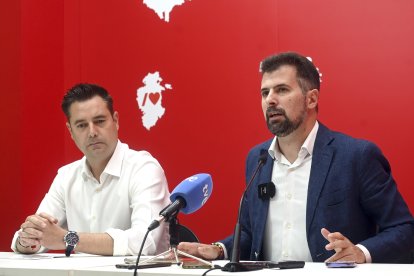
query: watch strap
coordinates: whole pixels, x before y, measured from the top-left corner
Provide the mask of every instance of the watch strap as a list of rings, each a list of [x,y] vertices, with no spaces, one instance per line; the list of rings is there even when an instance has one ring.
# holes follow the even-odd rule
[[[66,249],[65,250],[65,254],[68,258],[70,256],[74,248],[75,247],[71,245],[67,245]]]

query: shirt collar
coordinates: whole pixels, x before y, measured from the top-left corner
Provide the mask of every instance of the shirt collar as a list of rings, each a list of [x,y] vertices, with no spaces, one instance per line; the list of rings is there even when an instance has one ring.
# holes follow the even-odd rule
[[[103,172],[103,174],[107,174],[112,175],[118,177],[120,177],[121,173],[122,163],[126,150],[129,148],[128,145],[124,144],[119,140],[118,139],[117,145],[110,159]],[[84,177],[93,177],[93,176],[86,162],[86,157],[84,156],[81,161],[82,163],[82,168],[81,172]]]
[[[316,121],[314,126],[301,147],[299,154],[300,155],[307,153],[306,154],[312,155],[314,146],[319,125],[318,121]],[[282,154],[280,151],[277,141],[277,136],[275,136],[268,150],[269,155],[278,162],[281,158]]]

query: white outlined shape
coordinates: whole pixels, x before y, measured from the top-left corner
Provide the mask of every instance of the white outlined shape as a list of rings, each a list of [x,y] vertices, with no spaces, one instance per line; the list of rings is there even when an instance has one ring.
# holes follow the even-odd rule
[[[182,5],[185,1],[186,0],[143,0],[143,2],[146,6],[154,11],[158,15],[160,19],[164,20],[165,22],[169,22],[170,18],[170,14],[174,7]]]
[[[172,89],[171,84],[161,85],[162,79],[158,71],[152,73],[148,73],[143,80],[144,86],[137,89],[137,99],[138,107],[142,112],[142,122],[144,127],[148,130],[152,127],[156,125],[157,121],[165,114],[165,109],[162,105],[162,93],[167,89]]]

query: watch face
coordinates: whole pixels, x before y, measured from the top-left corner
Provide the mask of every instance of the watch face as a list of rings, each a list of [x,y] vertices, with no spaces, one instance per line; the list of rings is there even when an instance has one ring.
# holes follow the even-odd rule
[[[72,246],[76,245],[79,241],[79,236],[75,233],[77,232],[68,232],[66,236],[65,235],[65,240],[67,244]]]

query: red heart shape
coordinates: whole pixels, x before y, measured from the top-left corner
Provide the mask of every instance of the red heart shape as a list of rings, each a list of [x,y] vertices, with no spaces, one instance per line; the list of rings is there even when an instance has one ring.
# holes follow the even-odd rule
[[[154,105],[157,103],[160,97],[160,94],[158,93],[149,93],[149,98]]]

